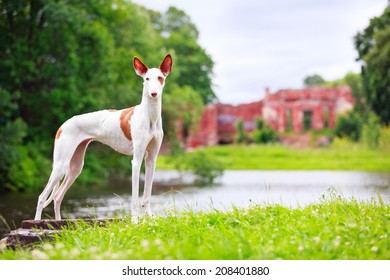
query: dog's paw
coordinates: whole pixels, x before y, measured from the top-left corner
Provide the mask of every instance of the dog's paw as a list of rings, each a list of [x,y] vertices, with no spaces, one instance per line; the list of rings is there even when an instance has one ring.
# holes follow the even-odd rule
[[[156,214],[151,211],[149,212],[144,213],[149,217],[152,218],[156,218]]]
[[[131,222],[134,224],[138,224],[139,223],[139,219],[138,215],[132,215],[131,218]]]
[[[144,208],[144,212],[146,216],[151,217],[155,217],[155,215],[152,211],[150,205],[151,204],[144,204],[143,203],[142,208]]]

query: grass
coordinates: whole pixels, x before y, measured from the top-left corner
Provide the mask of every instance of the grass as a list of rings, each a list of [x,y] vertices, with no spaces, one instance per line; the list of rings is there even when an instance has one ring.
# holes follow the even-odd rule
[[[390,206],[380,202],[369,201],[359,202],[353,199],[343,199],[333,194],[320,203],[296,208],[287,208],[280,205],[258,205],[245,209],[234,209],[229,212],[212,211],[208,213],[198,212],[188,212],[174,213],[165,217],[152,218],[142,218],[139,224],[134,224],[128,219],[112,222],[105,227],[81,224],[72,230],[65,230],[55,238],[55,242],[39,244],[34,250],[21,249],[0,251],[0,259],[155,259],[159,260],[174,259],[293,259],[322,259],[326,260],[341,259],[390,259]]]
[[[321,148],[296,149],[278,145],[251,145],[247,146],[233,145],[209,147],[203,149],[210,155],[224,163],[225,169],[232,170],[348,170],[371,171],[390,171],[390,150],[371,149],[367,148],[360,144],[344,142],[340,140],[329,147]],[[159,156],[157,166],[160,169],[174,169],[167,156]]]

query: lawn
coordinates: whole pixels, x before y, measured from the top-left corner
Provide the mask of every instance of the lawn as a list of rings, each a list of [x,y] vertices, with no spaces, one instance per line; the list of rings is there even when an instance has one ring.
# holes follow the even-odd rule
[[[231,145],[208,147],[202,149],[209,155],[224,163],[224,169],[233,170],[348,170],[371,171],[390,171],[390,150],[371,149],[367,148],[362,145],[348,142],[339,141],[331,146],[322,148],[316,148],[296,149],[278,145]],[[168,156],[162,156],[158,158],[157,168],[162,169],[173,169]]]
[[[352,199],[347,200],[330,194],[319,203],[297,208],[289,208],[278,205],[255,205],[247,209],[234,209],[228,212],[212,211],[207,213],[199,212],[187,212],[173,213],[164,217],[142,219],[138,224],[131,223],[130,219],[112,222],[105,227],[81,224],[72,230],[65,230],[51,243],[38,244],[34,250],[22,249],[0,251],[0,259],[153,259],[160,260],[171,259],[175,260],[200,259],[284,259],[293,260],[302,259],[306,260],[317,259],[331,260],[338,259],[390,259],[390,206],[380,202],[359,202]]]

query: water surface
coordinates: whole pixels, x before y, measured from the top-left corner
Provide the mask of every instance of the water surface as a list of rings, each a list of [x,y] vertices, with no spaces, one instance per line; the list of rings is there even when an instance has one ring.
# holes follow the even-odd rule
[[[207,211],[215,209],[222,210],[229,210],[232,206],[241,207],[247,207],[253,204],[261,204],[276,203],[291,207],[303,206],[320,201],[331,192],[346,198],[354,198],[360,200],[378,200],[378,194],[384,202],[390,203],[390,173],[386,172],[323,171],[225,171],[224,175],[217,180],[216,184],[209,186],[192,184],[194,177],[188,173],[181,174],[175,171],[156,171],[155,184],[152,197],[152,209],[160,215],[164,215],[172,210],[190,210],[195,211],[202,210]],[[130,181],[128,186],[93,187],[77,187],[77,180],[65,197],[62,207],[64,217],[74,218],[79,217],[112,217],[116,214],[120,216],[129,214],[131,190]],[[32,219],[34,215],[38,194],[32,196],[23,194],[7,194],[0,197],[0,235],[20,226],[20,222],[25,219]],[[44,210],[43,218],[54,217],[52,204]]]

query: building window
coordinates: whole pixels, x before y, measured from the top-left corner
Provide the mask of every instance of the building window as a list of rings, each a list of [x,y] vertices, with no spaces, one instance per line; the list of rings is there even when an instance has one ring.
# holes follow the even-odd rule
[[[309,131],[311,128],[312,112],[313,111],[307,110],[304,111],[303,120],[303,125],[304,131]]]
[[[292,123],[292,113],[290,109],[287,109],[286,111],[287,125],[286,130],[288,131],[292,131],[293,128]]]
[[[323,112],[324,116],[323,115],[324,119],[324,128],[329,128],[329,109],[327,108],[325,108]]]

